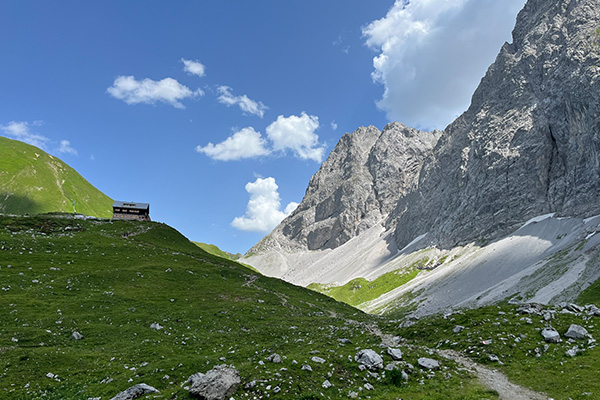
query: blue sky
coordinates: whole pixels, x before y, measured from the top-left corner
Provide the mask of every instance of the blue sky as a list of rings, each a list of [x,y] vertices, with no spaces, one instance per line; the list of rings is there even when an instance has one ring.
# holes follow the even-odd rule
[[[472,92],[504,41],[509,41],[515,17],[525,0],[415,0],[410,2],[374,0],[234,1],[105,1],[101,2],[8,0],[0,3],[0,134],[32,143],[64,160],[104,193],[116,200],[150,202],[152,218],[175,227],[192,240],[213,243],[229,252],[246,252],[301,200],[311,177],[343,134],[366,124],[381,128],[395,120],[423,129],[442,128],[467,108]]]

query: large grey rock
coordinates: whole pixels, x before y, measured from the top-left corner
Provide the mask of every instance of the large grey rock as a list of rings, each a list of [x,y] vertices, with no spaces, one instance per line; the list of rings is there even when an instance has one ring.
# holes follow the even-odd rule
[[[203,400],[223,400],[233,395],[236,391],[241,382],[239,373],[234,367],[225,365],[218,365],[205,374],[199,373],[190,376],[189,381],[190,385],[189,392]]]
[[[440,366],[439,362],[430,358],[422,357],[417,360],[418,364],[423,368],[430,370],[434,369],[438,369]]]
[[[548,327],[544,328],[541,332],[541,334],[546,342],[551,343],[557,343],[561,342],[560,334],[554,328]]]
[[[588,335],[588,331],[583,327],[575,324],[571,324],[568,330],[565,334],[565,337],[573,339],[580,340],[585,339]]]
[[[370,370],[376,370],[383,369],[383,360],[381,356],[373,350],[369,349],[365,349],[359,351],[355,356],[355,361],[364,366]]]
[[[390,355],[393,360],[397,361],[402,360],[403,355],[401,350],[396,348],[388,348],[387,350],[387,354]]]
[[[110,400],[133,400],[150,393],[158,393],[159,391],[153,387],[148,385],[144,383],[142,383],[133,386],[111,398]]]

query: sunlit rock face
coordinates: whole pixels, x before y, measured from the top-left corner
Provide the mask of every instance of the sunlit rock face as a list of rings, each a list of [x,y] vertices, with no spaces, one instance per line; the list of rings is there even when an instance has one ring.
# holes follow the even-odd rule
[[[505,44],[473,96],[470,108],[444,131],[432,155],[425,163],[420,173],[418,189],[399,200],[390,220],[395,226],[395,238],[400,247],[418,235],[430,231],[429,243],[448,246],[477,239],[492,239],[507,233],[532,216],[552,212],[572,216],[587,216],[600,213],[599,150],[600,146],[600,3],[596,0],[530,0],[519,14],[513,34],[513,44]]]
[[[312,179],[300,206],[269,235],[256,245],[250,252],[335,249],[377,224],[383,223],[386,229],[394,231],[393,240],[400,249],[420,235],[428,233],[422,246],[449,247],[470,241],[494,239],[513,231],[532,216],[555,212],[559,215],[584,217],[600,213],[600,3],[596,0],[530,0],[518,16],[512,43],[504,45],[474,94],[470,108],[443,131],[423,132],[393,122],[380,131],[374,127],[361,128],[343,137]]]

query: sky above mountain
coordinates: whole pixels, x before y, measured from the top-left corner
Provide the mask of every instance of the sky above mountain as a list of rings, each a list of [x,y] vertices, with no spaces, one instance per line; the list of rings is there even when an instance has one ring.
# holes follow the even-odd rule
[[[104,193],[116,200],[150,202],[152,219],[170,224],[192,240],[213,243],[229,252],[245,252],[300,203],[308,182],[343,134],[370,124],[382,129],[391,120],[424,130],[442,129],[467,108],[473,91],[505,41],[510,41],[515,18],[526,0],[393,0],[215,1],[184,1],[172,3],[153,1],[105,1],[101,2],[8,0],[0,3],[0,52],[2,60],[0,79],[0,135],[31,143],[64,160]]]

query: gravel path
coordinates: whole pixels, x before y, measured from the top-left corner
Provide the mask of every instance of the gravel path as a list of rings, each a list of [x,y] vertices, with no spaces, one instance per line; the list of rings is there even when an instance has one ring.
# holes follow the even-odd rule
[[[551,400],[545,394],[538,393],[524,387],[511,383],[505,375],[499,371],[487,368],[456,352],[451,350],[441,350],[437,352],[442,356],[454,361],[476,374],[482,384],[490,389],[497,391],[501,399],[510,400]]]

